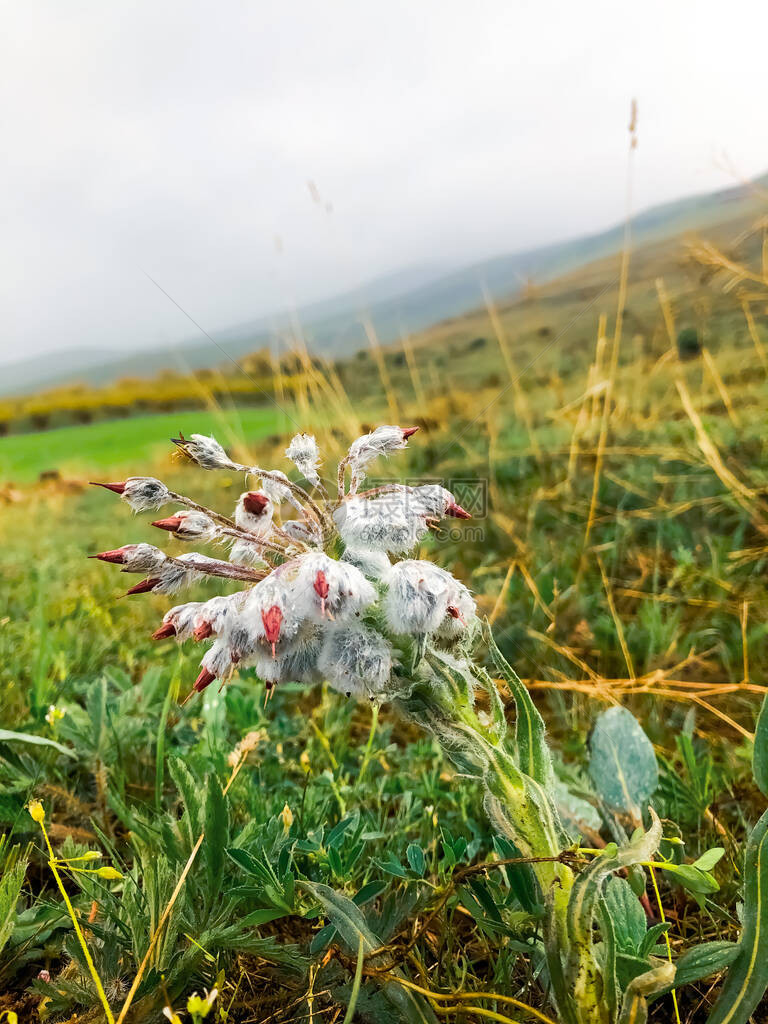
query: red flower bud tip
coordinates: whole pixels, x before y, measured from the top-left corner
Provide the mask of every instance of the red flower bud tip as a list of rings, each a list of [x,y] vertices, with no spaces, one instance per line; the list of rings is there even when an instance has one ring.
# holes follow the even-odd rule
[[[276,644],[280,637],[280,631],[283,615],[278,605],[274,605],[261,613],[262,621],[264,627],[266,640],[271,646],[273,659],[276,657]]]
[[[405,441],[409,438],[419,430],[419,426],[413,426],[415,427],[403,428],[403,437]]]
[[[197,692],[201,692],[215,680],[216,676],[210,672],[207,668],[202,668],[195,682],[193,689]]]
[[[172,533],[177,531],[182,524],[182,518],[178,516],[172,516],[167,518],[155,521],[150,524],[153,526],[165,530]]]
[[[259,516],[262,514],[269,503],[269,499],[263,494],[256,492],[248,492],[243,499],[243,505],[246,511],[255,516]]]
[[[466,625],[466,621],[457,607],[449,605],[447,608],[447,611],[450,616],[462,622],[462,624]]]
[[[122,495],[126,486],[125,482],[106,483],[90,481],[89,484],[96,486],[100,486],[113,492]]]
[[[156,578],[147,578],[129,589],[126,593],[126,596],[146,593],[152,591],[157,584],[160,583],[160,579]]]
[[[211,636],[213,631],[212,626],[210,622],[205,621],[198,626],[194,631],[193,635],[195,640],[199,642]]]
[[[173,623],[169,622],[161,625],[152,635],[152,639],[157,640],[161,640],[172,637],[176,635],[176,629]]]
[[[445,515],[456,518],[467,519],[472,518],[471,514],[454,502],[452,502],[447,507],[445,511]]]
[[[329,586],[325,574],[321,569],[317,573],[313,586],[315,591],[321,599],[321,615],[325,617],[325,604],[329,591]]]
[[[107,562],[117,564],[124,564],[123,548],[122,548],[87,556],[90,558],[95,558]]]

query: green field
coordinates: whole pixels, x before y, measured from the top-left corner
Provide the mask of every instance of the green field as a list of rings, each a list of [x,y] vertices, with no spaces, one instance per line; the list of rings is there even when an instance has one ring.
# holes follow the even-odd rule
[[[197,410],[189,413],[157,414],[62,428],[46,432],[14,435],[0,439],[0,482],[31,483],[43,472],[55,470],[65,477],[110,470],[126,473],[136,471],[169,450],[169,438],[184,433],[215,433],[231,442],[257,442],[271,434],[291,429],[288,417],[271,406],[267,408],[232,408],[213,412]]]

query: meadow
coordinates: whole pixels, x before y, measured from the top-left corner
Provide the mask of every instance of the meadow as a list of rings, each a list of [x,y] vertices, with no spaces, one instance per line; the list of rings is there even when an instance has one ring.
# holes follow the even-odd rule
[[[384,421],[420,426],[408,449],[375,469],[386,478],[441,480],[476,503],[473,523],[442,525],[418,550],[470,586],[504,656],[522,678],[548,728],[560,812],[571,834],[574,870],[625,843],[644,816],[608,794],[597,765],[594,725],[605,709],[620,706],[633,714],[655,784],[646,797],[663,821],[664,841],[646,881],[631,866],[610,885],[618,984],[634,1021],[650,1002],[650,1020],[704,1022],[709,1016],[752,909],[745,913],[744,843],[766,806],[759,768],[753,769],[756,721],[766,690],[768,488],[765,233],[730,225],[729,248],[654,244],[633,255],[626,289],[619,260],[607,259],[495,309],[492,305],[391,348],[377,347],[329,368],[312,368],[281,420],[272,408],[225,406],[0,438],[0,562],[5,600],[0,625],[0,818],[6,835],[0,848],[0,1019],[94,1022],[106,1019],[102,994],[119,1020],[161,1021],[164,1006],[186,1021],[557,1020],[541,935],[546,911],[529,862],[485,817],[482,782],[450,762],[438,740],[389,706],[346,700],[327,686],[280,685],[267,703],[264,684],[246,670],[221,692],[178,706],[197,675],[199,651],[149,639],[171,602],[152,593],[120,599],[125,578],[85,556],[129,542],[157,541],[157,530],[86,480],[150,472],[209,507],[230,511],[243,485],[237,474],[203,472],[171,454],[170,435],[212,432],[242,459],[287,469],[282,453],[297,423],[316,431],[329,469],[362,429]],[[676,982],[636,995],[634,981],[672,959],[678,966]],[[508,720],[514,722],[515,680],[488,662]],[[28,808],[39,799],[55,859]],[[680,328],[696,327],[696,351],[679,351]],[[479,694],[479,716],[494,714],[494,696]],[[214,1008],[188,998],[216,987]],[[762,954],[748,979],[767,981]],[[63,894],[81,925],[81,944]]]

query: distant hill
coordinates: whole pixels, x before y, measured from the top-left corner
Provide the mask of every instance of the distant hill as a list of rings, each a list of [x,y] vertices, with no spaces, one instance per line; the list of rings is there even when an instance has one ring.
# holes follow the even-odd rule
[[[618,225],[603,232],[525,251],[491,257],[458,269],[438,265],[407,268],[376,279],[356,289],[300,308],[294,315],[284,312],[211,331],[212,336],[233,360],[268,344],[276,336],[291,339],[297,322],[310,349],[332,356],[346,355],[368,345],[361,319],[369,316],[382,343],[396,340],[401,332],[416,333],[440,321],[458,316],[481,305],[483,284],[497,300],[516,295],[530,277],[539,283],[616,252],[622,245],[624,226]],[[99,384],[124,376],[150,376],[165,368],[200,369],[226,363],[226,356],[212,342],[193,334],[173,347],[118,356],[99,350],[79,349],[50,354],[0,367],[0,394],[19,393],[76,381]],[[755,196],[754,185],[768,188],[768,173],[751,184],[685,198],[651,208],[633,218],[632,229],[634,244],[648,243],[688,231],[702,231],[721,223],[760,213],[766,204]]]

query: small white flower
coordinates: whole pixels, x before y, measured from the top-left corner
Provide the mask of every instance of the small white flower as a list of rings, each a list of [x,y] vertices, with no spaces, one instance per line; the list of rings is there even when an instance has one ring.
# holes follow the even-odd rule
[[[190,602],[172,608],[164,615],[161,626],[153,633],[153,639],[165,639],[174,636],[180,643],[191,637],[194,631],[197,613],[202,606],[202,602]]]
[[[356,567],[333,559],[322,552],[311,552],[297,558],[291,586],[297,612],[301,616],[322,623],[331,620],[339,623],[348,621],[358,616],[377,599],[377,591]]]
[[[225,632],[244,605],[248,591],[239,591],[234,594],[214,597],[198,605],[193,618],[194,638],[199,641],[206,639],[210,636],[218,636]]]
[[[409,552],[428,531],[426,516],[420,507],[410,507],[404,495],[388,494],[378,498],[353,497],[346,500],[333,513],[334,520],[345,545],[352,549],[368,549],[399,554]]]
[[[394,633],[416,635],[434,633],[445,619],[454,580],[450,574],[429,562],[418,560],[406,560],[393,565],[386,579],[388,587],[384,602],[384,609],[388,624]]]
[[[219,531],[217,526],[213,519],[201,511],[190,509],[181,509],[168,518],[155,521],[151,525],[169,532],[179,539],[189,541],[196,540],[205,541],[214,540]]]
[[[436,635],[444,640],[455,642],[463,636],[476,619],[476,604],[469,591],[462,583],[454,579],[449,592],[446,614],[436,631]]]
[[[263,558],[257,545],[250,541],[243,538],[238,538],[233,541],[230,551],[229,558],[229,562],[239,565],[262,567],[267,564]]]
[[[141,543],[143,544],[125,545],[118,549],[100,553],[94,556],[90,556],[106,562],[122,565],[124,572],[135,573],[151,573],[160,567],[165,561],[167,556],[162,550],[152,545]]]
[[[365,549],[346,548],[341,557],[343,561],[355,566],[369,579],[376,580],[381,580],[391,567],[391,563],[388,557],[384,552]]]
[[[365,471],[368,465],[380,456],[388,456],[396,451],[401,450],[407,447],[407,440],[418,428],[403,428],[392,425],[382,425],[371,432],[360,437],[353,442],[349,449],[347,457],[352,473],[350,493],[355,494],[365,475]]]
[[[279,470],[271,470],[269,478],[265,477],[261,477],[261,491],[272,501],[274,505],[278,506],[291,499],[292,493],[287,475]],[[274,479],[275,476],[281,479],[279,481]]]
[[[171,501],[171,495],[165,484],[153,477],[129,477],[124,482],[114,483],[98,483],[97,485],[117,493],[135,512],[139,512],[159,508]]]
[[[220,444],[213,436],[207,436],[199,434],[193,434],[187,439],[183,438],[173,439],[174,443],[202,468],[210,470],[233,468],[233,464]]]
[[[327,680],[333,688],[348,695],[354,693],[372,698],[385,693],[390,680],[392,665],[392,652],[390,644],[376,631],[367,627],[356,625],[330,629],[327,634],[318,661],[318,670]]]
[[[292,461],[304,478],[314,486],[318,486],[320,482],[318,470],[320,463],[320,452],[315,437],[304,433],[299,433],[294,436],[285,452],[286,456]]]
[[[274,512],[274,506],[270,499],[263,493],[249,491],[241,494],[235,509],[235,522],[240,529],[245,530],[261,538],[266,538],[271,531]]]
[[[292,563],[286,563],[248,591],[242,610],[233,623],[231,631],[232,642],[242,648],[244,659],[249,656],[249,651],[258,649],[259,644],[264,651],[270,651],[274,658],[283,653],[287,645],[297,633],[301,621],[295,610],[293,598],[284,570]]]

